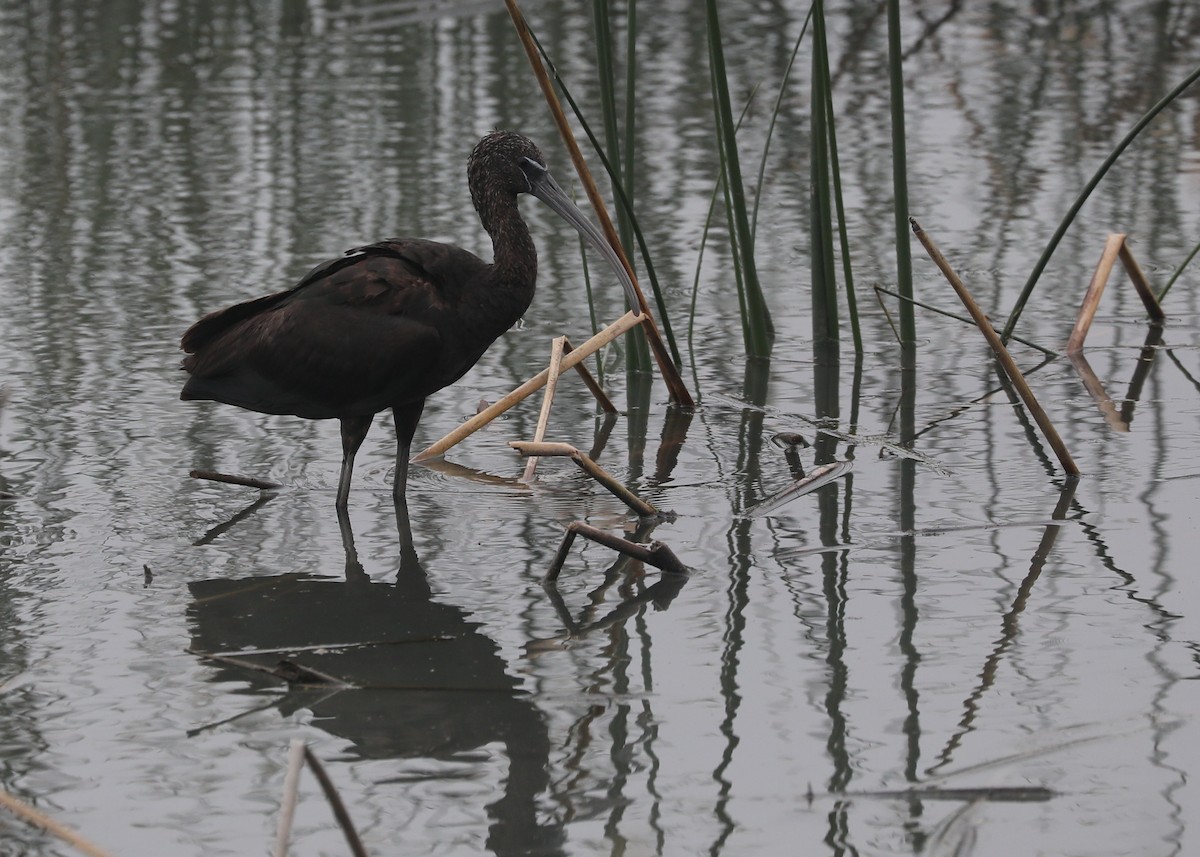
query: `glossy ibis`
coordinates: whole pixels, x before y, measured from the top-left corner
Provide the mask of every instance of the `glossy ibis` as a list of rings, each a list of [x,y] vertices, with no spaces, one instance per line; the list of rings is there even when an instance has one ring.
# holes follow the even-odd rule
[[[494,246],[492,265],[461,248],[422,239],[392,239],[347,251],[343,256],[318,266],[290,289],[216,311],[199,320],[182,336],[183,367],[190,375],[180,395],[183,400],[213,400],[264,413],[340,420],[343,455],[336,506],[346,507],[355,455],[377,413],[391,407],[398,438],[393,494],[398,502],[404,496],[411,442],[427,396],[459,379],[479,360],[491,343],[518,321],[532,302],[537,270],[536,249],[516,203],[519,193],[533,194],[571,224],[616,270],[632,307],[638,307],[634,287],[617,256],[597,228],[580,213],[549,174],[542,154],[531,141],[514,132],[494,131],[481,139],[468,160],[468,183],[474,206]]]

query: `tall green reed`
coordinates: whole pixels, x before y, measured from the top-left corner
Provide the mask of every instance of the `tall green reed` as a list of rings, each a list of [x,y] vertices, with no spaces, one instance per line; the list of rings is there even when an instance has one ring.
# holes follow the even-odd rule
[[[748,356],[761,357],[769,356],[774,340],[774,328],[758,277],[753,254],[753,239],[742,178],[719,20],[716,0],[705,0],[711,82],[719,152],[725,192],[730,239],[738,285],[745,350]]]
[[[622,135],[617,106],[615,70],[616,53],[610,24],[611,16],[608,0],[593,0],[592,6],[596,45],[597,70],[605,144],[609,153],[608,168],[614,189],[619,188],[629,202],[628,206],[618,205],[616,213],[618,235],[629,256],[634,244],[631,218],[633,190],[634,120],[634,101],[632,97],[635,75],[635,40],[636,6],[631,0],[627,20],[626,54],[624,58],[626,75],[625,146],[621,145]],[[652,365],[648,344],[640,327],[627,333],[627,372],[651,371]]]
[[[912,303],[913,292],[907,176],[906,138],[900,27],[899,0],[888,0],[887,11],[889,85],[892,132],[894,207],[898,291],[904,298],[899,305],[901,343],[916,343],[915,315]]]

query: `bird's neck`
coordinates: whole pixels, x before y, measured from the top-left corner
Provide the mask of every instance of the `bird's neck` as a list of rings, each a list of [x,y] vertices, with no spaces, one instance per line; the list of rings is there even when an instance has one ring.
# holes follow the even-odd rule
[[[483,220],[483,225],[493,242],[493,276],[496,284],[526,296],[526,303],[532,299],[537,273],[537,258],[536,249],[527,226],[521,216],[515,198],[492,208]]]

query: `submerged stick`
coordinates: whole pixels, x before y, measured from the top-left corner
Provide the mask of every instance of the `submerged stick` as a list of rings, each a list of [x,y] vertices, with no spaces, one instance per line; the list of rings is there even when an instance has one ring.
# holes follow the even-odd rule
[[[305,744],[303,750],[304,757],[321,787],[343,832],[349,846],[355,857],[367,857],[367,853],[355,829],[344,804],[321,762]]]
[[[544,439],[563,358],[566,336],[553,339],[546,387],[541,410],[535,432],[534,440],[539,443]],[[538,456],[529,456],[523,473],[522,480],[527,482],[532,481],[535,474],[538,460]]]
[[[440,455],[546,385],[550,373],[547,368],[490,406],[464,422],[454,430],[412,458],[415,462]],[[561,369],[573,368],[591,354],[608,344],[632,327],[643,323],[646,317],[636,315],[631,311],[564,356]]]
[[[93,844],[71,829],[0,788],[0,805],[7,809],[23,821],[44,830],[48,833],[69,844],[88,857],[111,857],[110,853]]]
[[[634,286],[639,305],[638,310],[646,319],[643,328],[672,399],[681,406],[691,408],[694,402],[664,344],[632,267],[629,262],[596,184],[587,166],[569,123],[538,53],[535,41],[515,0],[504,1],[535,76],[578,175],[600,223],[601,229],[625,268]]]
[[[224,474],[212,471],[198,470],[191,470],[188,475],[192,478],[206,480],[255,488],[262,490],[274,490],[284,487],[281,483],[249,477]]]
[[[910,223],[916,236],[964,304],[992,349],[1020,396],[1057,456],[1065,472],[1071,476],[1077,476],[1081,473],[1047,415],[1040,405],[1017,365],[964,284],[935,245],[915,219],[910,217]]]
[[[635,543],[577,520],[567,526],[564,538],[548,572],[542,580],[546,583],[552,583],[556,581],[577,534],[666,572],[684,575],[689,573],[687,568],[665,544],[654,540],[648,544]]]
[[[1083,343],[1092,323],[1113,267],[1119,256],[1126,237],[1122,232],[1108,235],[1104,249],[1090,281],[1071,333],[1066,346],[1066,351],[1068,355],[1077,353],[1082,350]]]
[[[305,742],[301,739],[292,739],[289,749],[287,769],[285,779],[275,846],[273,857],[286,857],[298,794],[299,777],[304,763]]]
[[[659,514],[658,510],[651,504],[640,498],[588,456],[572,445],[564,443],[513,441],[508,444],[524,456],[556,456],[569,457],[584,471],[642,517],[653,517]]]

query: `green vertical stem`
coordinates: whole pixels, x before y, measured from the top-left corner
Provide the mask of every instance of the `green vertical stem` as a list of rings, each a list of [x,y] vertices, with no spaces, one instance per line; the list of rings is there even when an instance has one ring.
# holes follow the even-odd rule
[[[857,309],[857,299],[854,284],[846,222],[845,210],[840,177],[840,169],[833,108],[832,89],[830,84],[826,89],[827,102],[826,107],[830,165],[833,185],[833,197],[836,208],[838,233],[839,237],[848,310],[856,354],[862,354],[863,344]],[[826,61],[826,72],[829,67]],[[828,54],[824,51],[827,60]]]
[[[744,305],[746,316],[745,326],[747,355],[767,357],[773,344],[774,330],[758,278],[754,261],[752,235],[741,172],[718,17],[716,0],[706,0],[708,39],[717,131],[725,182],[730,201],[729,214],[731,233],[738,251],[735,257],[741,270],[745,297]]]
[[[624,192],[629,188],[622,167],[621,140],[615,89],[614,50],[610,21],[610,9],[608,0],[593,0],[592,7],[596,41],[598,79],[606,148],[611,155],[608,159],[610,174],[617,195]],[[627,373],[649,371],[653,368],[648,347],[642,328],[634,328],[625,336]],[[619,205],[616,211],[617,231],[627,256],[634,246],[633,233],[629,212]]]
[[[836,281],[832,236],[832,214],[829,155],[828,91],[830,87],[822,0],[816,0],[813,13],[814,39],[811,104],[812,115],[811,124],[812,154],[810,164],[810,234],[812,253],[812,288],[814,348],[828,342],[836,342],[839,334]]]
[[[913,293],[907,178],[906,138],[899,8],[899,0],[887,0],[888,54],[893,157],[894,208],[897,264],[897,289],[904,298],[899,306],[901,340],[905,343],[916,343],[915,316],[912,303]]]

